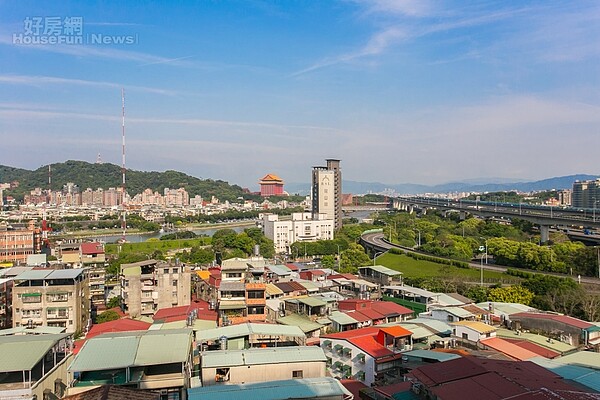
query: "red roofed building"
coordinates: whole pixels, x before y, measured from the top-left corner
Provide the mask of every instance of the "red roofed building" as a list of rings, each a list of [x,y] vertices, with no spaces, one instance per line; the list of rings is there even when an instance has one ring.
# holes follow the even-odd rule
[[[339,301],[338,308],[341,311],[358,311],[364,314],[373,316],[373,323],[376,324],[376,320],[381,320],[382,315],[385,323],[404,321],[412,316],[414,312],[407,308],[393,302],[358,299],[348,299],[346,300]]]
[[[525,361],[509,361],[471,357],[464,357],[444,362],[419,367],[406,374],[404,378],[413,383],[413,391],[418,392],[422,398],[433,398],[441,400],[485,399],[496,400],[517,398],[522,399],[544,399],[589,398],[581,388],[570,385],[559,376],[550,371],[531,362]],[[549,394],[566,392],[577,393],[579,397],[537,396],[540,390],[545,391]]]
[[[524,313],[511,314],[510,318],[511,328],[514,330],[524,329],[542,332],[558,339],[573,346],[587,345],[591,342],[600,341],[600,328],[593,324],[570,316],[545,313],[522,312]],[[560,337],[556,336],[556,332],[560,332]]]
[[[299,275],[300,279],[306,280],[314,282],[320,281],[324,281],[326,277],[326,273],[322,270],[316,269],[312,270],[308,270],[300,272]]]
[[[212,321],[217,322],[218,318],[217,312],[213,310],[208,302],[201,300],[197,300],[188,305],[159,309],[152,318],[156,322],[166,323],[186,320],[187,317],[194,311],[197,319]]]
[[[267,174],[259,181],[260,187],[260,193],[262,197],[277,196],[284,195],[284,182],[281,178],[276,175],[272,174]]]
[[[328,359],[331,373],[333,377],[359,380],[368,386],[382,381],[385,375],[394,375],[399,377],[400,369],[402,365],[402,352],[412,350],[412,333],[399,326],[391,326],[382,328],[370,327],[321,336],[321,345]]]

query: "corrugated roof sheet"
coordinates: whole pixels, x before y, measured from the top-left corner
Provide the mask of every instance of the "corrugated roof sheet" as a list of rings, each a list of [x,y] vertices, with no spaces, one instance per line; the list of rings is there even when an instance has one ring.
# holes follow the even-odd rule
[[[516,360],[522,361],[530,359],[538,356],[538,354],[523,348],[500,338],[495,337],[493,338],[485,339],[480,341],[480,343],[492,349],[500,352]]]
[[[267,295],[271,296],[278,295],[283,295],[284,292],[279,288],[275,285],[271,283],[267,283],[265,287]]]
[[[18,275],[13,279],[17,280],[42,280],[44,279],[54,271],[51,269],[30,269],[32,270],[25,271]]]
[[[310,307],[315,307],[326,306],[327,303],[320,299],[312,297],[301,297],[296,299],[298,300],[298,301],[309,306]]]
[[[244,291],[245,289],[245,283],[240,281],[228,281],[222,280],[220,285],[219,287],[219,291]]]
[[[292,272],[287,266],[283,265],[270,265],[265,268],[267,268],[272,272],[279,276],[286,276],[291,274]]]
[[[519,335],[516,335],[516,331],[514,331],[502,328],[499,328],[495,334],[500,337],[513,338],[517,338],[530,341],[541,346],[558,352],[562,354],[568,353],[576,349],[575,347],[565,343],[555,340],[549,340],[549,338],[541,335],[525,332],[519,331]]]
[[[64,339],[69,334],[46,334],[42,335],[22,335],[0,336],[0,372],[28,371],[32,369],[59,340]]]
[[[403,354],[410,357],[416,357],[426,359],[433,359],[441,362],[448,361],[454,359],[462,357],[456,354],[439,352],[430,350],[412,350],[414,351],[404,352]]]
[[[422,325],[431,330],[437,333],[444,334],[451,334],[453,328],[448,324],[446,322],[428,318],[424,318],[418,317],[419,318],[410,319],[410,324],[417,324]]]
[[[497,330],[497,328],[490,325],[488,325],[482,322],[474,321],[461,321],[457,322],[454,322],[449,325],[456,326],[464,326],[483,334],[484,333],[492,332]]]
[[[299,327],[275,324],[268,324],[246,323],[244,324],[232,325],[204,331],[197,332],[197,341],[201,341],[214,340],[219,339],[222,335],[230,339],[248,336],[253,334],[262,335],[282,336],[293,337],[305,337],[305,335]]]
[[[370,269],[378,272],[385,275],[390,276],[395,276],[402,275],[402,272],[393,270],[384,266],[380,265],[376,265],[374,266],[370,266],[360,267],[359,270],[364,269]]]
[[[545,313],[537,313],[525,312],[511,315],[511,319],[529,318],[536,319],[545,319],[563,323],[567,325],[581,329],[584,329],[596,326],[586,321],[581,320],[576,318],[564,315],[560,315]]]
[[[359,322],[347,314],[337,311],[333,311],[329,317],[329,319],[336,323],[340,325],[344,325],[355,324]]]
[[[163,330],[111,333],[96,336],[85,343],[69,367],[68,371],[80,372],[130,367],[180,362],[187,360],[191,348],[192,334],[192,329],[184,329],[180,330]]]
[[[309,319],[297,314],[293,314],[277,319],[277,322],[284,325],[296,326],[300,328],[305,333],[314,331],[319,329],[323,326],[321,324],[314,322]]]
[[[592,368],[596,369],[600,369],[600,353],[588,351],[579,351],[574,353],[553,359],[556,363],[569,364]]]
[[[259,348],[241,350],[222,350],[201,352],[202,368],[214,368],[271,364],[275,364],[299,362],[325,362],[327,359],[322,349],[316,346],[299,346],[295,347]]]
[[[413,340],[417,340],[434,336],[434,332],[433,332],[426,328],[415,324],[411,324],[401,323],[401,326],[411,332]]]
[[[453,307],[436,308],[436,310],[440,310],[445,311],[451,314],[460,318],[470,318],[474,317],[474,315],[468,311],[463,309],[463,308],[453,306]]]
[[[217,385],[188,389],[188,400],[220,400],[224,399],[233,400],[273,400],[296,399],[340,398],[351,395],[340,383],[339,381],[333,378],[325,377],[327,378],[311,378],[235,385]]]
[[[549,370],[566,379],[574,381],[586,386],[600,393],[600,370],[594,369],[576,365],[564,364],[555,360],[551,360],[541,357],[537,357],[529,360]]]
[[[78,277],[84,273],[84,269],[61,269],[59,270],[54,270],[50,275],[45,278],[47,279],[74,279]]]

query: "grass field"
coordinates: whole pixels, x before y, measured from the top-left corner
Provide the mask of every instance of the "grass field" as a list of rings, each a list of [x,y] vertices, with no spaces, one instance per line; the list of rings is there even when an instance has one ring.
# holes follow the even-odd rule
[[[387,267],[394,270],[402,272],[405,277],[423,278],[440,277],[460,277],[465,279],[465,281],[476,282],[480,281],[480,271],[475,269],[457,268],[458,267],[444,265],[424,260],[417,260],[405,255],[388,254],[378,256],[376,263]],[[488,283],[492,281],[499,282],[510,282],[518,280],[514,276],[510,276],[506,274],[494,271],[484,271],[484,280]]]
[[[188,248],[196,246],[210,245],[211,241],[211,237],[201,237],[203,238],[168,240],[149,240],[144,242],[136,243],[112,244],[108,244],[104,247],[107,254],[117,254],[121,245],[121,252],[144,253],[152,254],[155,250],[159,250],[162,252],[179,249]]]

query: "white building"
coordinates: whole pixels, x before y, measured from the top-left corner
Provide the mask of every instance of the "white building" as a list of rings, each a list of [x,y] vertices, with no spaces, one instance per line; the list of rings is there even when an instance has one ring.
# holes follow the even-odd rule
[[[495,327],[486,324],[482,322],[472,321],[466,321],[462,321],[456,322],[450,324],[453,329],[453,336],[473,342],[478,342],[481,340],[493,337],[496,337],[496,333],[497,329]]]
[[[266,237],[273,240],[276,252],[279,253],[289,252],[289,246],[293,243],[299,241],[333,240],[334,236],[334,220],[325,214],[316,214],[314,219],[312,213],[293,213],[291,221],[280,221],[278,215],[272,214],[265,214],[262,221],[263,231]]]

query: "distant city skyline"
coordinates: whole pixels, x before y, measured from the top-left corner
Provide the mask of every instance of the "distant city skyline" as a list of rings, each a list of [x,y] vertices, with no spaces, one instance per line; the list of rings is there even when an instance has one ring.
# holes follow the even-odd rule
[[[275,2],[259,1],[200,2],[196,4],[82,4],[72,1],[49,3],[29,1],[0,3],[0,164],[29,169],[72,159],[94,162],[99,152],[104,162],[121,164],[121,87],[126,91],[127,169],[147,171],[178,170],[197,177],[219,179],[255,190],[261,177],[272,172],[290,183],[310,182],[312,168],[328,158],[342,159],[344,180],[367,182],[433,184],[497,177],[517,181],[542,179],[556,176],[599,173],[596,153],[600,140],[600,4],[593,1],[544,1],[471,3],[418,0],[345,0],[326,2]]]

